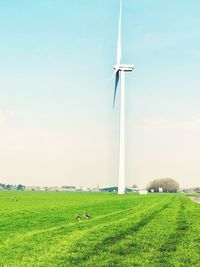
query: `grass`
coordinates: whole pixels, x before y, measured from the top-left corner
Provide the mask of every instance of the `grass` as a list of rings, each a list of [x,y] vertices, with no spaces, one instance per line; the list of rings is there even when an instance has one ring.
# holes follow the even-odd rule
[[[184,195],[168,194],[154,194],[143,196],[133,194],[122,196],[114,194],[92,193],[33,192],[0,192],[0,266],[108,266],[146,266],[150,267],[163,266],[200,266],[200,205],[193,202]],[[91,215],[91,219],[78,221],[74,219],[77,213],[81,214],[86,211]],[[12,201],[12,197],[16,197],[17,201]]]

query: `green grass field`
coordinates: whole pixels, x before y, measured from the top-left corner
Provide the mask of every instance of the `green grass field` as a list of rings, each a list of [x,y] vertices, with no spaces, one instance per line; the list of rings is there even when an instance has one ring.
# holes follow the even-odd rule
[[[115,194],[89,193],[35,192],[0,192],[0,266],[42,266],[46,267],[51,266],[149,266],[155,267],[160,266],[200,266],[200,205],[193,202],[184,195],[166,194],[151,194],[145,196],[134,194],[119,196]],[[83,214],[86,210],[91,216],[90,220],[75,221],[74,217],[78,213]],[[11,201],[12,197],[16,197],[17,201]]]

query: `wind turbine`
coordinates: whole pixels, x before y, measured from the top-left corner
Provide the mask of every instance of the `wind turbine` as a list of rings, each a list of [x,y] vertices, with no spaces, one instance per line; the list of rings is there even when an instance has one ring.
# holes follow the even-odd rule
[[[114,73],[112,79],[116,78],[115,79],[114,95],[113,102],[113,107],[114,107],[116,96],[117,91],[120,78],[121,78],[120,97],[120,127],[119,158],[119,175],[118,190],[118,194],[124,194],[125,192],[125,72],[129,72],[133,71],[135,65],[121,64],[122,48],[121,23],[122,21],[122,0],[120,0],[119,22],[118,40],[117,45],[117,62],[115,66],[114,67]]]

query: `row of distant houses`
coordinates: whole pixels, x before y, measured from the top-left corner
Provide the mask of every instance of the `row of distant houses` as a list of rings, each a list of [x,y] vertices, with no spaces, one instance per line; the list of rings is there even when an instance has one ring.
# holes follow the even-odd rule
[[[91,187],[74,186],[60,186],[62,187],[56,186],[48,186],[43,187],[35,186],[26,186],[25,189],[25,191],[59,191],[76,192],[99,192],[100,190],[100,188],[96,187],[97,188]]]
[[[26,186],[19,184],[19,185],[1,184],[0,182],[0,190],[10,190],[27,191],[66,191],[73,192],[77,191],[79,192],[83,191],[84,192],[98,192],[102,190],[98,187],[100,186],[95,187],[91,187],[73,186],[46,186],[42,187],[38,186]]]
[[[192,188],[187,188],[182,190],[182,192],[190,194],[200,193],[200,187],[194,187]]]
[[[22,184],[16,185],[4,184],[0,183],[0,190],[5,190],[24,191],[44,191],[71,192],[112,192],[117,193],[118,191],[118,187],[110,187],[100,188],[98,184],[96,187],[71,186],[42,186],[33,186],[27,185],[29,186],[20,185]],[[137,186],[129,186],[131,187],[126,187],[125,191],[128,193],[134,193],[147,194],[147,190],[139,190]]]
[[[0,190],[9,190],[28,191],[46,191],[75,192],[118,192],[118,187],[112,187],[100,188],[98,184],[96,187],[71,186],[46,186],[42,187],[38,186],[25,186],[20,184],[18,185],[14,185],[4,184],[0,183]],[[146,194],[148,193],[146,189],[141,190],[136,186],[129,186],[131,187],[126,187],[126,192],[129,193],[133,193]],[[200,187],[195,187],[197,188],[191,188],[182,190],[183,193],[199,193],[200,191]],[[162,193],[164,189],[160,188],[158,192]],[[153,188],[149,191],[154,194],[154,192]]]
[[[25,186],[20,184],[18,185],[1,184],[0,182],[0,190],[9,190],[28,191],[55,191],[79,192],[116,192],[118,191],[118,187],[112,187],[100,188],[98,184],[96,187],[92,187],[74,186],[43,186],[45,187],[37,186]],[[126,188],[126,192],[139,192],[139,189],[135,186],[131,186],[133,187],[128,187]]]

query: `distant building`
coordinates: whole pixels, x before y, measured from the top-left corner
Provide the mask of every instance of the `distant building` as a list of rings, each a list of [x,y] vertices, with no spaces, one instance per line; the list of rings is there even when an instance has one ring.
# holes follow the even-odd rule
[[[50,186],[49,188],[48,186],[48,191],[61,191],[61,188],[57,186]]]
[[[25,186],[25,191],[41,191],[41,188],[38,186]]]
[[[89,188],[89,191],[92,192],[100,192],[100,189],[98,188],[94,188],[93,187]]]
[[[76,186],[62,186],[62,191],[75,191],[76,190]]]
[[[139,189],[137,187],[133,186],[129,187],[127,187],[126,190],[126,192],[133,192],[131,193],[139,192]]]
[[[83,191],[83,187],[81,186],[77,186],[75,190],[79,192]]]
[[[104,192],[118,192],[118,187],[109,187],[105,188],[102,188],[101,191]]]
[[[43,187],[42,186],[41,191],[47,191],[48,189],[48,187]]]

